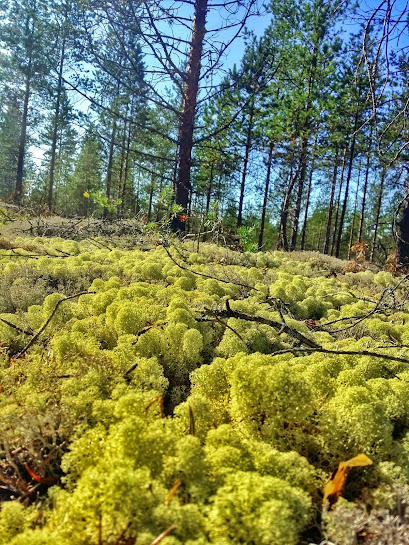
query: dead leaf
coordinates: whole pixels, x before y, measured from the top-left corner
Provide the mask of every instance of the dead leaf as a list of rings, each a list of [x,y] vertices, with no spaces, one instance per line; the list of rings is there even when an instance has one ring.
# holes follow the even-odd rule
[[[324,485],[324,503],[328,498],[331,504],[335,503],[341,495],[350,469],[354,467],[361,467],[371,465],[373,464],[372,460],[364,454],[360,454],[355,457],[345,462],[340,462],[337,470],[329,481]]]
[[[43,484],[54,484],[58,481],[56,477],[43,477],[31,470],[29,466],[25,463],[25,468],[30,475],[33,480]]]

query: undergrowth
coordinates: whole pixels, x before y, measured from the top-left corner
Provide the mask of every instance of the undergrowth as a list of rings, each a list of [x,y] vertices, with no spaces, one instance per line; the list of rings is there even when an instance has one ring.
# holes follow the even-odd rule
[[[196,253],[194,243],[136,249],[117,248],[105,242],[20,238],[0,251],[0,482],[0,545],[89,545],[151,545],[164,531],[163,545],[292,545],[322,541],[326,537],[339,545],[354,543],[383,544],[382,530],[399,507],[398,490],[406,490],[409,474],[409,382],[407,281],[383,271],[346,272],[342,262],[313,253],[300,254],[236,252],[204,243]],[[340,462],[364,452],[374,464],[354,469],[342,493],[346,498],[332,510],[322,504],[322,488]],[[406,512],[390,528],[390,536],[406,536]],[[303,351],[303,341],[333,353]],[[382,353],[383,359],[365,353]],[[404,537],[393,543],[407,543]]]

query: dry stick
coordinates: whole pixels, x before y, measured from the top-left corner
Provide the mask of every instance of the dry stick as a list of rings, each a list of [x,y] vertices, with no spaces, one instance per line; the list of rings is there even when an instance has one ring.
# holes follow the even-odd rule
[[[220,320],[219,316],[215,315],[214,317],[216,321],[226,328],[232,331],[243,343],[244,344],[248,347],[247,343],[245,341],[241,335],[233,328],[226,323],[221,320]]]
[[[39,255],[20,254],[13,253],[15,254],[4,254],[0,253],[0,257],[7,257],[11,258],[18,257],[29,258],[34,259],[38,259],[41,257],[45,257],[47,256]]]
[[[281,333],[286,333],[312,349],[321,349],[321,346],[311,339],[305,336],[297,330],[289,326],[285,323],[281,323],[274,320],[258,316],[249,315],[240,311],[232,310],[228,300],[226,300],[226,305],[227,309],[222,311],[207,309],[205,309],[207,312],[220,317],[228,318],[232,317],[267,325],[276,329]]]
[[[24,334],[29,336],[33,336],[35,334],[32,332],[30,332],[21,328],[14,324],[3,318],[0,318],[0,321],[4,323],[10,327]]]
[[[209,312],[225,317],[235,317],[241,319],[265,324],[286,333],[307,345],[307,348],[297,347],[282,350],[272,353],[273,356],[289,353],[300,352],[304,352],[313,353],[317,352],[338,355],[345,355],[368,356],[409,364],[409,360],[407,359],[365,350],[359,351],[334,350],[326,349],[322,347],[306,337],[296,330],[285,324],[281,324],[278,322],[261,317],[248,315],[244,313],[230,309],[228,301],[225,302],[229,309],[225,311],[217,311],[205,309]],[[388,372],[392,373],[388,368]]]
[[[16,356],[17,359],[22,356],[36,341],[41,334],[46,328],[54,316],[60,304],[68,300],[73,299],[82,295],[95,294],[96,292],[87,291],[72,295],[58,301],[55,307],[48,318],[40,329],[30,340],[27,344]]]
[[[119,545],[124,542],[124,538],[127,531],[130,527],[132,523],[130,522],[129,522],[115,542],[115,544],[113,545]]]

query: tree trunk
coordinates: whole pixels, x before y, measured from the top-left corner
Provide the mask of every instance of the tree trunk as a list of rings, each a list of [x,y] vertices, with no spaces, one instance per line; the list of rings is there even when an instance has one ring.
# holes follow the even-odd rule
[[[58,78],[57,93],[53,129],[51,149],[51,156],[49,177],[48,198],[48,208],[50,212],[52,212],[53,206],[53,195],[55,172],[57,141],[58,136],[60,108],[63,80],[62,80],[65,52],[65,36],[62,43],[60,62],[58,73]]]
[[[338,233],[336,247],[335,255],[337,258],[340,256],[340,252],[342,236],[347,205],[349,191],[349,187],[352,171],[353,162],[354,156],[355,142],[355,138],[354,136],[351,146],[349,162],[348,171],[346,181],[344,197],[338,229]]]
[[[113,160],[116,132],[116,119],[114,119],[112,129],[110,143],[108,161],[107,171],[106,186],[106,196],[109,202],[111,197],[112,181]],[[103,217],[107,217],[108,213],[107,208],[104,208]]]
[[[383,195],[383,191],[386,174],[386,167],[383,165],[382,169],[378,196],[376,208],[376,212],[374,226],[374,232],[372,240],[371,250],[370,257],[370,262],[374,261],[375,248],[376,244],[378,231],[379,227],[379,222]]]
[[[306,115],[302,131],[303,136],[302,141],[301,148],[298,185],[295,207],[291,243],[290,250],[295,250],[297,242],[299,220],[304,186],[307,169],[308,151],[308,145],[311,126],[312,93],[315,85],[315,80],[319,46],[319,35],[316,33],[316,41],[314,42],[308,82],[308,91],[305,108],[305,113]]]
[[[269,153],[268,157],[266,178],[262,212],[260,230],[258,244],[258,250],[261,251],[263,244],[263,239],[265,224],[266,213],[267,207],[269,188],[271,173],[271,169],[273,153],[273,143],[270,143],[269,149]]]
[[[326,229],[324,245],[323,252],[324,254],[328,254],[329,250],[331,230],[332,219],[335,193],[337,177],[338,168],[339,152],[336,148],[336,153],[333,174],[332,179],[330,200],[328,208],[328,215]]]
[[[119,198],[121,198],[121,203],[117,210],[117,215],[122,218],[123,212],[123,205],[122,196],[125,191],[125,180],[124,176],[125,168],[126,150],[127,132],[127,122],[125,119],[123,128],[121,146],[121,152],[119,174]],[[125,114],[127,117],[128,109],[127,107]]]
[[[303,223],[301,241],[300,249],[303,250],[305,249],[306,231],[307,228],[308,212],[310,202],[310,198],[312,186],[312,179],[314,171],[316,153],[316,149],[318,137],[318,133],[317,131],[314,145],[313,152],[312,156],[311,169],[310,171],[308,185],[306,199],[304,219]]]
[[[246,138],[245,151],[241,183],[240,189],[240,193],[238,209],[237,223],[237,227],[240,227],[242,223],[242,215],[244,199],[245,188],[245,184],[247,172],[248,162],[251,149],[252,137],[254,110],[255,99],[253,98],[250,105],[249,120]]]
[[[358,123],[358,111],[355,115],[353,129],[353,134],[351,146],[350,151],[348,171],[347,176],[345,188],[345,192],[343,204],[341,212],[340,223],[338,229],[338,234],[337,241],[335,257],[339,257],[340,255],[341,242],[347,203],[348,199],[349,187],[354,159],[356,139],[356,131]]]
[[[358,178],[356,191],[355,196],[354,207],[351,225],[350,232],[350,234],[348,248],[347,260],[350,260],[351,256],[351,250],[353,239],[353,235],[355,227],[355,222],[356,214],[357,210],[358,196],[360,185],[361,168],[361,164],[360,163],[358,174]]]
[[[299,219],[301,208],[302,197],[304,186],[307,169],[308,149],[308,136],[305,136],[302,141],[299,170],[300,172],[298,184],[296,200],[294,214],[294,219],[293,223],[290,250],[293,251],[297,248],[296,247],[298,232]]]
[[[120,206],[121,216],[123,216],[125,204],[126,192],[126,184],[128,179],[129,169],[130,154],[130,150],[132,139],[132,130],[131,125],[129,125],[126,146],[125,164],[124,169],[123,179],[121,191],[121,202]],[[132,191],[131,193],[130,204],[132,200]]]
[[[18,154],[16,180],[14,199],[14,203],[19,206],[21,202],[21,198],[23,194],[23,179],[24,167],[25,153],[27,134],[28,114],[28,110],[31,88],[32,66],[32,51],[30,47],[26,78],[25,83],[25,87],[23,107],[23,112],[19,143]]]
[[[149,223],[151,219],[152,211],[153,193],[154,191],[154,179],[152,175],[152,177],[149,192],[149,201],[147,218],[147,222]]]
[[[373,128],[371,125],[370,140],[368,145],[367,158],[365,175],[365,179],[363,189],[363,193],[361,209],[361,214],[358,235],[358,241],[361,242],[362,240],[364,221],[366,202],[368,182],[370,168],[370,164],[371,154],[370,154],[372,139],[373,132]]]
[[[210,177],[207,190],[206,199],[206,204],[205,211],[206,215],[209,213],[211,197],[212,187],[213,183],[214,169],[214,162],[212,162],[211,166]]]
[[[341,170],[341,174],[339,186],[339,190],[337,199],[335,219],[334,224],[333,231],[333,235],[331,245],[331,255],[333,255],[337,236],[337,228],[338,224],[339,210],[341,198],[343,183],[344,174],[345,170],[348,147],[346,145],[344,152]]]
[[[290,179],[285,193],[281,210],[280,229],[281,233],[282,245],[284,251],[289,251],[290,248],[288,239],[287,230],[287,224],[289,213],[291,194],[293,190],[299,171],[299,167],[294,173],[290,175]]]
[[[406,189],[406,195],[404,201],[401,217],[398,223],[399,231],[399,235],[397,239],[397,264],[406,269],[409,267],[409,168],[407,168]]]
[[[193,144],[193,135],[201,64],[204,37],[206,32],[205,28],[208,0],[196,0],[195,3],[193,29],[191,41],[190,56],[184,91],[184,96],[179,133],[179,143],[178,172],[176,181],[175,202],[182,207],[182,213],[186,213],[189,203],[191,160]],[[177,216],[172,221],[172,229],[176,232],[184,232],[185,228],[185,222],[181,221]]]

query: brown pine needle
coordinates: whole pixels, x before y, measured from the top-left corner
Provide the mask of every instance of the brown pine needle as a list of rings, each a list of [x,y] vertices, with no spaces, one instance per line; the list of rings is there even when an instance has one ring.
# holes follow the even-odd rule
[[[173,485],[170,491],[165,500],[165,503],[170,503],[177,492],[181,485],[181,483],[180,479],[177,479]]]
[[[158,536],[158,537],[154,539],[150,545],[156,545],[158,544],[168,535],[175,529],[179,526],[176,525],[172,525]]]

